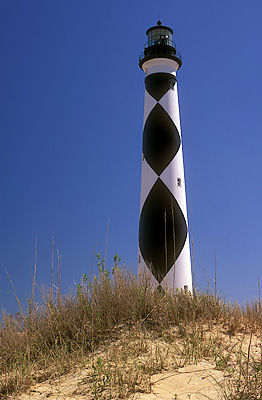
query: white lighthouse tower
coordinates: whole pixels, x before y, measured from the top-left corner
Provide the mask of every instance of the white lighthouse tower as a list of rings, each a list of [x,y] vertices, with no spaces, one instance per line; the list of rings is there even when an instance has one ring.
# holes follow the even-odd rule
[[[182,66],[181,56],[172,40],[173,30],[158,21],[156,26],[149,28],[146,32],[148,39],[143,52],[139,58],[139,65],[145,73],[145,98],[144,107],[142,163],[140,209],[138,272],[148,271],[158,287],[178,290],[192,291],[192,282],[188,227],[186,199],[183,159],[176,71]]]

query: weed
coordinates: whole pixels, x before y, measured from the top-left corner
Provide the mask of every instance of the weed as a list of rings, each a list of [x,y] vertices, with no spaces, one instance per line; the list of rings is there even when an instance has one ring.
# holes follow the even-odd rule
[[[94,399],[125,398],[138,391],[150,392],[150,376],[155,373],[197,363],[203,359],[212,360],[217,367],[229,375],[229,386],[222,388],[225,399],[259,399],[262,395],[261,347],[258,334],[262,321],[262,313],[260,301],[249,304],[242,308],[236,304],[232,305],[224,300],[215,289],[215,295],[211,291],[201,292],[195,288],[193,295],[178,291],[174,293],[167,290],[163,293],[155,289],[149,277],[145,275],[138,278],[131,272],[121,267],[121,259],[116,253],[111,270],[106,265],[105,259],[97,252],[97,263],[100,274],[91,281],[85,273],[75,291],[63,296],[60,292],[60,282],[56,295],[52,289],[39,289],[43,300],[37,304],[35,300],[36,279],[33,277],[34,297],[28,301],[28,309],[25,313],[20,306],[20,313],[14,316],[3,315],[0,327],[0,399],[26,389],[34,382],[56,377],[66,373],[81,364],[88,370],[88,375],[81,384],[81,390],[92,394]],[[60,252],[58,256],[59,280],[61,271],[61,257]]]

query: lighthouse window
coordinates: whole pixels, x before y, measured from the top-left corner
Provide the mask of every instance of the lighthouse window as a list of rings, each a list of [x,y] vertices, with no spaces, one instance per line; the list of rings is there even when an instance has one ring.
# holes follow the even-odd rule
[[[148,34],[148,40],[153,43],[156,44],[160,39],[163,40],[163,39],[167,41],[168,44],[170,40],[171,42],[172,40],[172,35],[170,31],[169,30],[156,28],[156,29],[151,30]]]
[[[178,187],[182,187],[182,185],[181,178],[177,178],[177,185]]]

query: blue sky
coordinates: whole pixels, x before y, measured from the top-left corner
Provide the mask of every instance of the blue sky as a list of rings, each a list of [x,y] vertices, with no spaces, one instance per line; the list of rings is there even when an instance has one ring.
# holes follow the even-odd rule
[[[112,265],[115,252],[121,256],[125,265],[136,270],[137,255],[144,85],[144,73],[138,68],[138,58],[146,39],[145,31],[160,19],[174,30],[173,39],[182,55],[184,65],[178,72],[178,81],[189,220],[193,232],[196,278],[199,288],[207,287],[203,264],[210,279],[214,278],[215,252],[217,256],[217,286],[229,299],[241,302],[258,296],[258,273],[262,282],[261,236],[262,218],[261,204],[262,192],[261,173],[262,121],[261,104],[262,82],[261,24],[262,4],[260,0],[204,1],[145,1],[141,2],[64,0],[25,1],[1,0],[0,5],[0,167],[0,305],[12,313],[17,311],[16,301],[4,269],[8,270],[23,306],[31,291],[31,270],[34,264],[35,242],[37,236],[37,284],[50,284],[52,235],[55,231],[55,247],[62,255],[62,286],[65,291],[80,281],[82,274],[89,273],[94,249],[104,255],[108,222],[107,264]]]

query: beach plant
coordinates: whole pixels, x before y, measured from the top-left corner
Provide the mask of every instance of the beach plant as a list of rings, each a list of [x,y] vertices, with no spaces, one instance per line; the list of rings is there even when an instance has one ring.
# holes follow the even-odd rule
[[[8,315],[3,312],[0,328],[0,398],[5,398],[18,393],[37,383],[54,379],[70,372],[81,366],[87,371],[87,375],[80,383],[81,391],[96,399],[125,398],[137,392],[151,392],[151,375],[164,371],[173,371],[190,364],[196,364],[203,360],[209,360],[218,369],[222,370],[228,378],[227,385],[221,386],[221,392],[225,399],[262,399],[262,348],[261,341],[262,313],[260,301],[254,301],[243,306],[229,303],[217,292],[213,293],[209,287],[205,292],[195,288],[194,294],[178,291],[174,292],[167,290],[160,292],[146,273],[137,278],[131,270],[124,267],[118,254],[113,258],[111,267],[106,265],[105,259],[97,252],[98,276],[91,279],[84,273],[79,284],[65,294],[50,288],[39,287],[34,275],[34,297],[28,300],[27,310],[20,308],[20,312],[15,315]],[[37,301],[36,290],[42,299]]]

